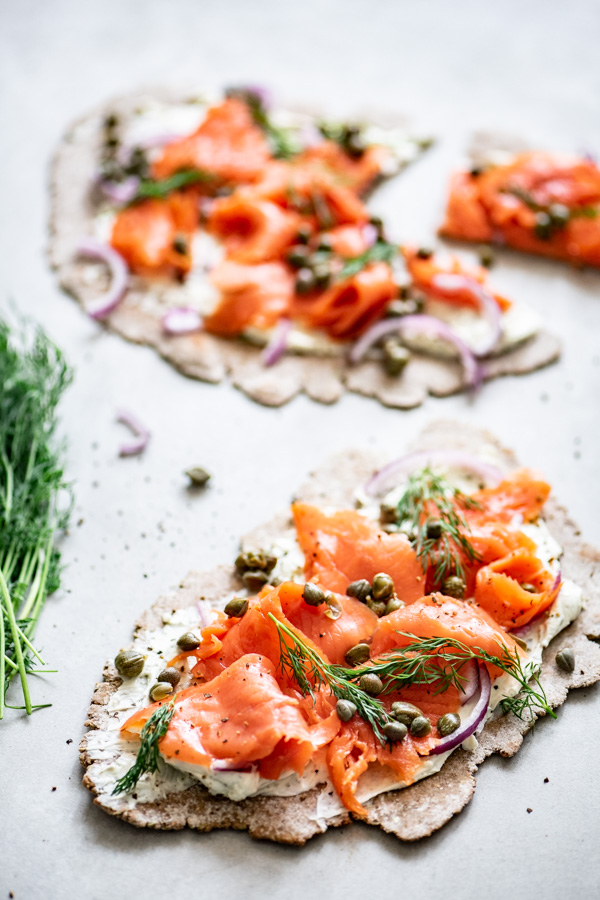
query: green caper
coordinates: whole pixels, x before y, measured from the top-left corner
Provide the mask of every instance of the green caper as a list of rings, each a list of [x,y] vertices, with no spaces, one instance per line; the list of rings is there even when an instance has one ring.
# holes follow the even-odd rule
[[[388,600],[385,609],[385,615],[389,615],[389,614],[398,610],[399,609],[404,608],[405,605],[403,601],[396,596],[394,596]]]
[[[382,726],[382,732],[391,743],[400,742],[405,739],[408,731],[406,725],[396,721],[391,721]]]
[[[125,650],[117,654],[114,661],[119,674],[125,677],[137,677],[142,671],[144,666],[145,658],[142,654],[134,650]]]
[[[380,504],[380,509],[379,522],[386,524],[395,524],[397,520],[397,506],[384,503]]]
[[[452,575],[445,579],[442,584],[442,593],[446,596],[452,597],[456,599],[463,599],[465,595],[466,587],[465,581],[460,576]]]
[[[484,267],[489,269],[494,265],[495,261],[495,255],[491,247],[487,245],[483,245],[478,249],[478,254],[480,265]]]
[[[323,611],[325,616],[333,620],[338,619],[343,613],[343,609],[337,597],[332,592],[328,591],[325,594],[325,602],[326,606]]]
[[[366,673],[360,677],[359,683],[360,689],[373,696],[379,695],[383,690],[383,684],[379,676],[373,673]]]
[[[310,606],[319,606],[325,602],[326,602],[326,594],[324,590],[316,584],[309,582],[307,582],[304,587],[303,596],[304,601]]]
[[[260,570],[269,573],[273,570],[277,562],[277,558],[273,555],[265,553],[262,551],[250,551],[241,552],[235,560],[235,567],[241,573],[251,570]]]
[[[549,240],[552,235],[553,225],[551,217],[548,213],[542,211],[535,214],[534,234],[541,240]]]
[[[195,466],[185,471],[185,473],[190,480],[190,482],[193,487],[201,487],[205,486],[212,476],[202,467],[199,466]]]
[[[249,602],[247,598],[242,598],[234,597],[225,606],[224,611],[229,618],[240,618],[244,616],[247,611],[249,606]]]
[[[422,715],[415,717],[410,725],[410,730],[411,736],[419,738],[428,735],[431,731],[431,724],[428,718]]]
[[[562,670],[569,673],[574,671],[575,663],[575,656],[573,650],[570,648],[564,648],[556,654],[556,665]]]
[[[110,113],[105,117],[104,124],[104,128],[109,131],[115,129],[119,124],[119,120],[118,116],[114,113]]]
[[[387,573],[381,572],[376,574],[372,583],[372,595],[375,600],[383,600],[387,601],[394,593],[394,583],[391,577]]]
[[[533,584],[525,582],[521,583],[520,582],[520,587],[525,591],[531,593],[537,593],[537,589],[536,588]]]
[[[428,539],[437,540],[441,537],[443,528],[441,520],[436,518],[430,518],[426,524],[426,535]]]
[[[343,699],[339,699],[336,704],[336,711],[339,717],[342,722],[348,722],[355,715],[357,708],[355,704],[348,700]]]
[[[384,224],[382,219],[378,216],[371,216],[369,220],[369,224],[373,226],[376,230],[378,239],[384,239]]]
[[[194,633],[190,631],[181,635],[177,642],[177,644],[181,650],[185,652],[197,649],[200,644],[200,638]]]
[[[447,713],[439,718],[437,722],[437,729],[442,736],[446,736],[457,730],[461,723],[461,720],[459,715],[455,713]]]
[[[332,274],[329,263],[318,263],[312,267],[314,277],[316,286],[322,289],[328,286],[330,282]]]
[[[248,570],[242,576],[242,582],[247,589],[252,592],[257,592],[261,590],[263,586],[269,582],[269,578],[268,574],[260,570]]]
[[[306,294],[314,290],[316,284],[314,275],[311,269],[307,267],[303,267],[298,270],[295,285],[296,294]]]
[[[301,226],[297,233],[296,239],[299,244],[307,244],[311,238],[312,232],[310,226]]]
[[[173,241],[173,248],[178,254],[183,255],[188,255],[189,250],[188,241],[185,235],[177,234]]]
[[[307,265],[310,257],[310,249],[304,244],[300,244],[292,247],[287,254],[287,261],[295,268],[299,269]]]
[[[370,646],[365,643],[358,643],[346,652],[345,657],[346,662],[351,666],[359,665],[367,661],[370,655]]]
[[[391,377],[397,377],[403,372],[411,358],[409,351],[396,340],[391,341],[389,340],[383,343],[383,354],[382,358],[385,371]]]
[[[433,250],[429,248],[423,247],[417,248],[416,254],[417,258],[426,260],[431,258],[433,255]]]
[[[149,692],[150,699],[155,702],[162,700],[172,694],[174,689],[172,684],[162,681],[160,681],[153,685]]]
[[[358,159],[362,157],[365,152],[366,148],[360,134],[352,134],[345,142],[344,140],[343,148],[350,157],[354,159]]]
[[[366,602],[367,606],[379,617],[385,616],[386,604],[386,600],[376,600],[371,597],[369,597]]]
[[[392,704],[391,711],[391,716],[397,721],[409,727],[414,719],[418,717],[424,717],[422,712],[416,705],[403,701],[396,701]]]
[[[330,235],[326,234],[323,234],[319,236],[317,247],[317,251],[322,251],[331,252],[333,248],[333,241]]]
[[[476,165],[471,168],[469,173],[472,178],[476,178],[480,176],[485,171],[485,167],[480,165]]]
[[[365,579],[360,579],[349,584],[346,589],[347,596],[353,597],[365,603],[371,594],[371,584]]]
[[[167,667],[158,674],[157,679],[158,682],[166,682],[170,684],[174,687],[178,684],[181,678],[181,673],[176,667]]]
[[[569,222],[571,213],[568,207],[560,203],[552,203],[548,209],[548,213],[555,228],[562,228]]]

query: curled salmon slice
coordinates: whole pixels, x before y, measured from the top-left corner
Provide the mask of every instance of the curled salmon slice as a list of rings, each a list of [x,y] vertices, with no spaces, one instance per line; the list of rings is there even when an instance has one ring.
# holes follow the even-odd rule
[[[224,259],[211,273],[211,281],[220,292],[221,298],[217,307],[213,313],[205,318],[204,325],[207,331],[224,336],[234,336],[249,328],[268,329],[276,325],[280,318],[289,314],[294,289],[293,278],[285,265],[280,262],[271,262],[254,265],[248,265]]]
[[[558,594],[560,587],[555,581],[555,577],[545,569],[537,557],[523,549],[518,549],[478,571],[475,589],[475,601],[484,609],[503,627],[510,630],[524,626],[551,606]]]
[[[258,263],[279,258],[294,241],[302,220],[298,214],[292,211],[284,210],[275,204],[252,196],[248,193],[243,194],[238,192],[214,202],[207,224],[208,230],[224,243],[226,251],[230,259],[243,263]]]

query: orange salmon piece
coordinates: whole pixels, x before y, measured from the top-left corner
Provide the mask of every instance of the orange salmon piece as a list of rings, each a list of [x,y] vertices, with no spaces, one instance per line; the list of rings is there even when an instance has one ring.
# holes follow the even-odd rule
[[[327,234],[331,241],[333,251],[338,254],[346,258],[351,258],[359,256],[367,250],[369,245],[364,235],[364,225],[342,225],[328,231]]]
[[[510,522],[516,518],[526,522],[534,521],[539,515],[551,491],[551,486],[530,469],[521,469],[514,472],[494,488],[487,488],[474,493],[471,497],[483,507],[483,512],[476,510],[466,512],[466,518],[475,520],[485,518],[500,523]]]
[[[354,159],[344,152],[336,141],[326,140],[314,146],[303,151],[298,159],[298,163],[320,164],[330,170],[340,182],[353,191],[360,195],[366,192],[371,187],[381,174],[383,169],[391,154],[390,149],[381,145],[370,145],[359,158]]]
[[[203,321],[207,331],[224,336],[233,336],[250,327],[265,329],[273,327],[281,317],[287,316],[290,310],[294,287],[293,277],[283,263],[275,262],[247,265],[226,259],[211,272],[211,280],[222,296],[216,310]]]
[[[272,157],[263,132],[255,125],[246,104],[239,99],[229,98],[219,105],[209,109],[205,119],[194,133],[166,146],[162,155],[153,165],[154,178],[163,179],[183,169],[195,169],[214,174],[226,182],[241,183],[254,181],[260,176],[265,165]]]
[[[483,267],[466,267],[456,257],[452,257],[450,263],[444,266],[440,265],[433,256],[426,258],[419,257],[417,249],[409,246],[404,246],[403,252],[409,274],[415,286],[433,299],[439,300],[456,305],[470,306],[476,309],[480,308],[477,298],[466,284],[462,291],[449,290],[436,284],[435,279],[436,275],[460,275],[477,285],[486,287],[489,291],[487,270]],[[510,301],[490,290],[500,309],[504,311],[511,306]]]
[[[231,196],[216,200],[211,210],[207,226],[214,236],[223,242],[229,258],[242,263],[256,263],[273,260],[281,257],[287,248],[293,243],[302,220],[296,212],[284,210],[273,203],[253,197],[248,193],[234,192]]]
[[[370,581],[378,572],[385,572],[393,579],[397,596],[407,604],[413,603],[423,595],[425,581],[423,573],[414,551],[406,537],[400,534],[388,534],[380,530],[376,523],[354,510],[344,510],[328,515],[312,505],[296,502],[292,507],[299,545],[305,557],[305,575],[308,581],[315,581],[325,588],[344,595],[348,584],[363,577]]]
[[[539,559],[525,550],[519,549],[479,570],[475,587],[475,601],[501,625],[509,630],[522,627],[550,607],[558,595],[561,586],[555,584],[555,577],[543,567]],[[528,584],[535,588],[534,592],[525,590],[521,584]]]

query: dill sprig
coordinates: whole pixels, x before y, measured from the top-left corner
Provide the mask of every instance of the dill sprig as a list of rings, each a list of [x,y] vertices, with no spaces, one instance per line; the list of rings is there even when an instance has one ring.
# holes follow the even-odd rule
[[[395,244],[379,239],[368,249],[358,256],[347,260],[337,276],[341,281],[354,276],[371,263],[382,261],[390,264],[398,252],[398,248]]]
[[[153,773],[157,771],[160,757],[158,743],[165,736],[174,713],[175,695],[168,703],[156,709],[144,725],[140,733],[140,745],[135,763],[117,782],[112,792],[113,795],[128,792],[134,789],[142,775],[146,773]]]
[[[160,180],[148,179],[142,180],[139,185],[133,203],[150,198],[163,199],[173,192],[189,185],[204,182],[209,182],[215,180],[215,176],[197,169],[185,169],[177,172],[165,179]]]
[[[15,676],[20,678],[24,706],[12,707],[26,710],[28,714],[41,706],[32,704],[27,675],[51,671],[37,667],[46,665],[31,641],[47,597],[58,588],[60,580],[60,555],[55,543],[56,534],[67,527],[71,504],[70,489],[65,481],[63,470],[63,448],[55,442],[56,410],[60,399],[72,376],[61,352],[40,329],[21,326],[20,334],[13,334],[7,322],[0,319],[0,705],[0,719],[3,718],[9,684]]]
[[[463,553],[469,562],[479,561],[480,557],[467,537],[470,527],[459,510],[480,508],[480,504],[451,485],[447,478],[432,471],[428,466],[410,476],[408,485],[397,506],[397,522],[403,526],[408,526],[410,537],[424,572],[434,566],[434,585],[441,585],[447,577],[454,575],[464,578],[464,570],[459,551]],[[438,521],[442,533],[436,538],[428,536],[428,520],[432,516]]]

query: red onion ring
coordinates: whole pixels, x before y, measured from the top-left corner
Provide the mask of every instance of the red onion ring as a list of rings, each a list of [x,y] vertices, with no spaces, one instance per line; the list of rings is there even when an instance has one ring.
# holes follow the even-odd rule
[[[197,311],[188,307],[180,307],[170,309],[164,314],[161,321],[163,331],[169,335],[183,335],[196,332],[201,330],[203,326],[203,319]]]
[[[292,326],[292,321],[286,318],[282,318],[278,322],[268,343],[261,357],[262,364],[267,367],[274,365],[286,351],[288,337]]]
[[[99,184],[100,189],[104,196],[113,203],[120,205],[129,203],[136,196],[140,182],[138,177],[133,175],[120,182],[113,181],[106,179],[100,179]]]
[[[460,700],[461,706],[467,703],[480,687],[478,666],[474,658],[464,666],[460,676],[464,679],[460,689]]]
[[[367,330],[355,344],[350,353],[350,362],[354,364],[360,362],[370,348],[385,335],[397,332],[403,337],[403,333],[412,331],[417,333],[428,334],[442,339],[453,345],[458,352],[463,366],[466,385],[475,390],[479,387],[481,380],[481,370],[471,350],[455,333],[447,324],[432,316],[417,314],[391,319],[381,320]]]
[[[116,417],[117,421],[127,426],[132,432],[135,439],[128,443],[122,444],[119,450],[119,456],[128,456],[137,455],[143,452],[149,441],[150,437],[150,433],[140,421],[131,413],[125,410],[122,410],[118,412]]]
[[[203,629],[207,627],[211,624],[211,614],[210,616],[211,609],[206,601],[199,600],[196,605],[200,618]]]
[[[498,467],[484,462],[479,459],[459,450],[434,449],[429,451],[420,451],[402,457],[391,462],[376,472],[364,486],[364,491],[370,496],[379,495],[391,489],[395,484],[399,476],[425,466],[439,463],[465,470],[482,478],[486,484],[496,485],[503,480],[504,474]]]
[[[374,245],[377,239],[378,235],[378,230],[372,223],[368,223],[363,226],[362,230],[362,234],[364,239],[366,243],[369,248]]]
[[[485,717],[489,706],[491,691],[491,680],[486,667],[482,664],[478,664],[480,689],[479,698],[468,718],[452,733],[443,739],[430,751],[430,755],[438,755],[454,749],[461,744],[475,732]]]
[[[86,306],[86,312],[93,318],[98,320],[104,318],[121,302],[128,285],[129,272],[126,262],[120,254],[107,244],[102,243],[90,237],[83,237],[76,248],[76,254],[102,261],[108,266],[111,276],[111,283],[109,289],[92,303]]]
[[[474,279],[459,273],[442,273],[435,274],[432,280],[433,286],[447,295],[456,295],[466,292],[470,294],[477,303],[481,311],[489,323],[492,329],[490,337],[475,352],[475,356],[487,356],[496,346],[501,336],[501,311],[492,293]]]

